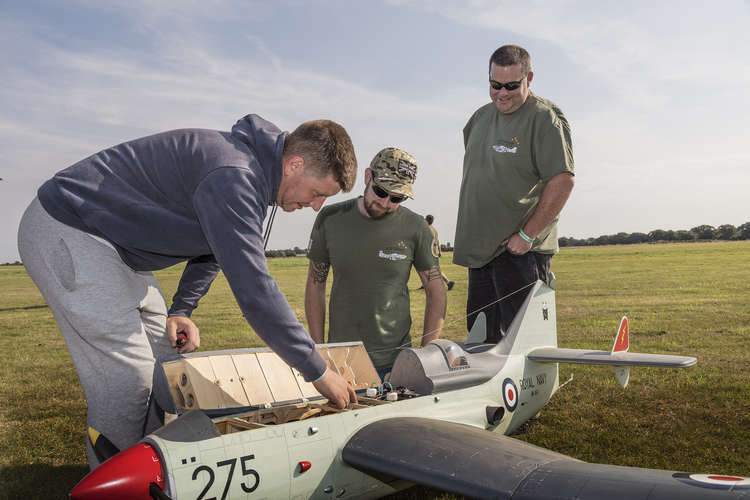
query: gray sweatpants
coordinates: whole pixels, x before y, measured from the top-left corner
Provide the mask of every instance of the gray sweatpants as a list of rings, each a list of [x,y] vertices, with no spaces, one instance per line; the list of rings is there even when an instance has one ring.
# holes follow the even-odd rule
[[[152,272],[138,272],[125,265],[114,248],[86,233],[63,224],[52,218],[35,198],[22,217],[18,235],[18,245],[23,264],[50,307],[63,336],[76,368],[88,407],[87,425],[96,429],[122,450],[132,445],[159,425],[154,413],[150,417],[148,407],[155,358],[175,354],[166,337],[166,304]],[[87,438],[87,454],[90,467],[95,468],[99,463]]]

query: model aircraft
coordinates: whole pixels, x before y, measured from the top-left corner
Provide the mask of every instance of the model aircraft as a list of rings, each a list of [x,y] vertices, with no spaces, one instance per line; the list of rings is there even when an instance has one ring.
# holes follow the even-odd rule
[[[408,348],[399,353],[388,382],[380,381],[361,343],[320,345],[319,350],[330,367],[345,376],[358,391],[359,401],[340,411],[327,405],[312,387],[267,349],[250,349],[189,354],[159,363],[155,374],[154,397],[171,421],[133,447],[115,454],[82,480],[72,491],[72,499],[147,499],[198,500],[270,498],[377,498],[418,483],[469,497],[515,499],[664,499],[749,498],[750,478],[687,473],[586,463],[506,436],[538,413],[559,387],[558,363],[611,364],[621,385],[626,386],[630,366],[689,367],[697,362],[693,357],[630,353],[628,319],[622,320],[611,352],[557,348],[554,288],[537,281],[506,335],[498,344],[486,344],[482,314],[463,344],[439,338],[423,348]],[[105,438],[92,433],[94,448],[109,456]]]

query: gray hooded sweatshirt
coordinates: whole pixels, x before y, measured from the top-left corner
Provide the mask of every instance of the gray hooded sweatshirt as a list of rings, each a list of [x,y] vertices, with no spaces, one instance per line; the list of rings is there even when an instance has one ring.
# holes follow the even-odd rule
[[[325,371],[325,363],[315,350],[314,342],[297,319],[269,272],[263,249],[262,226],[269,205],[275,202],[282,176],[282,152],[287,133],[256,115],[247,115],[236,123],[230,132],[200,129],[174,130],[130,141],[99,152],[58,173],[40,187],[38,197],[45,210],[58,221],[110,241],[124,262],[135,271],[154,271],[188,260],[168,314],[189,317],[219,271],[223,271],[245,318],[265,343],[309,381],[317,378]]]

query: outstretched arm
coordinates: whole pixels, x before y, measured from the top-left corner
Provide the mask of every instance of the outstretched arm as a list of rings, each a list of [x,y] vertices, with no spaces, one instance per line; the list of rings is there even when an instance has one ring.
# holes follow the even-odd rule
[[[324,343],[325,309],[325,303],[326,285],[330,264],[310,260],[309,265],[305,294],[305,312],[308,324],[308,329],[312,338],[315,343]]]
[[[171,306],[169,310],[169,316],[177,316],[190,317],[193,311],[197,306],[199,301],[208,291],[213,281],[220,270],[220,267],[213,255],[209,254],[193,258],[189,260],[183,272]]]
[[[552,177],[547,183],[534,212],[522,229],[525,234],[531,238],[536,238],[541,231],[561,212],[574,186],[574,176],[569,173],[561,173]],[[533,242],[527,242],[516,232],[507,241],[507,249],[511,254],[522,255],[528,252],[533,247]]]
[[[177,353],[184,354],[197,350],[200,345],[199,329],[190,318],[192,311],[196,308],[201,297],[207,293],[220,268],[214,256],[209,254],[193,258],[187,264],[182,275],[166,320],[167,335],[171,345],[177,348]],[[184,343],[177,344],[177,336],[179,332],[185,334]]]
[[[426,294],[426,299],[423,336],[420,345],[425,346],[431,341],[438,338],[444,322],[447,304],[447,295],[442,278],[442,273],[440,269],[439,264],[436,259],[435,265],[431,268],[425,271],[418,272],[420,278]]]

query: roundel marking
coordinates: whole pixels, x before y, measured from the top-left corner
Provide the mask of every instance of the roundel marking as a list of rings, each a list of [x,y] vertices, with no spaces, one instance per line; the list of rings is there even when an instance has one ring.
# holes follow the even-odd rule
[[[712,474],[675,473],[673,476],[682,482],[695,486],[715,489],[730,490],[750,489],[750,478],[736,476]]]
[[[503,383],[502,386],[503,397],[505,405],[509,411],[513,411],[516,408],[518,400],[518,393],[517,388],[515,384],[512,379],[506,378]]]

